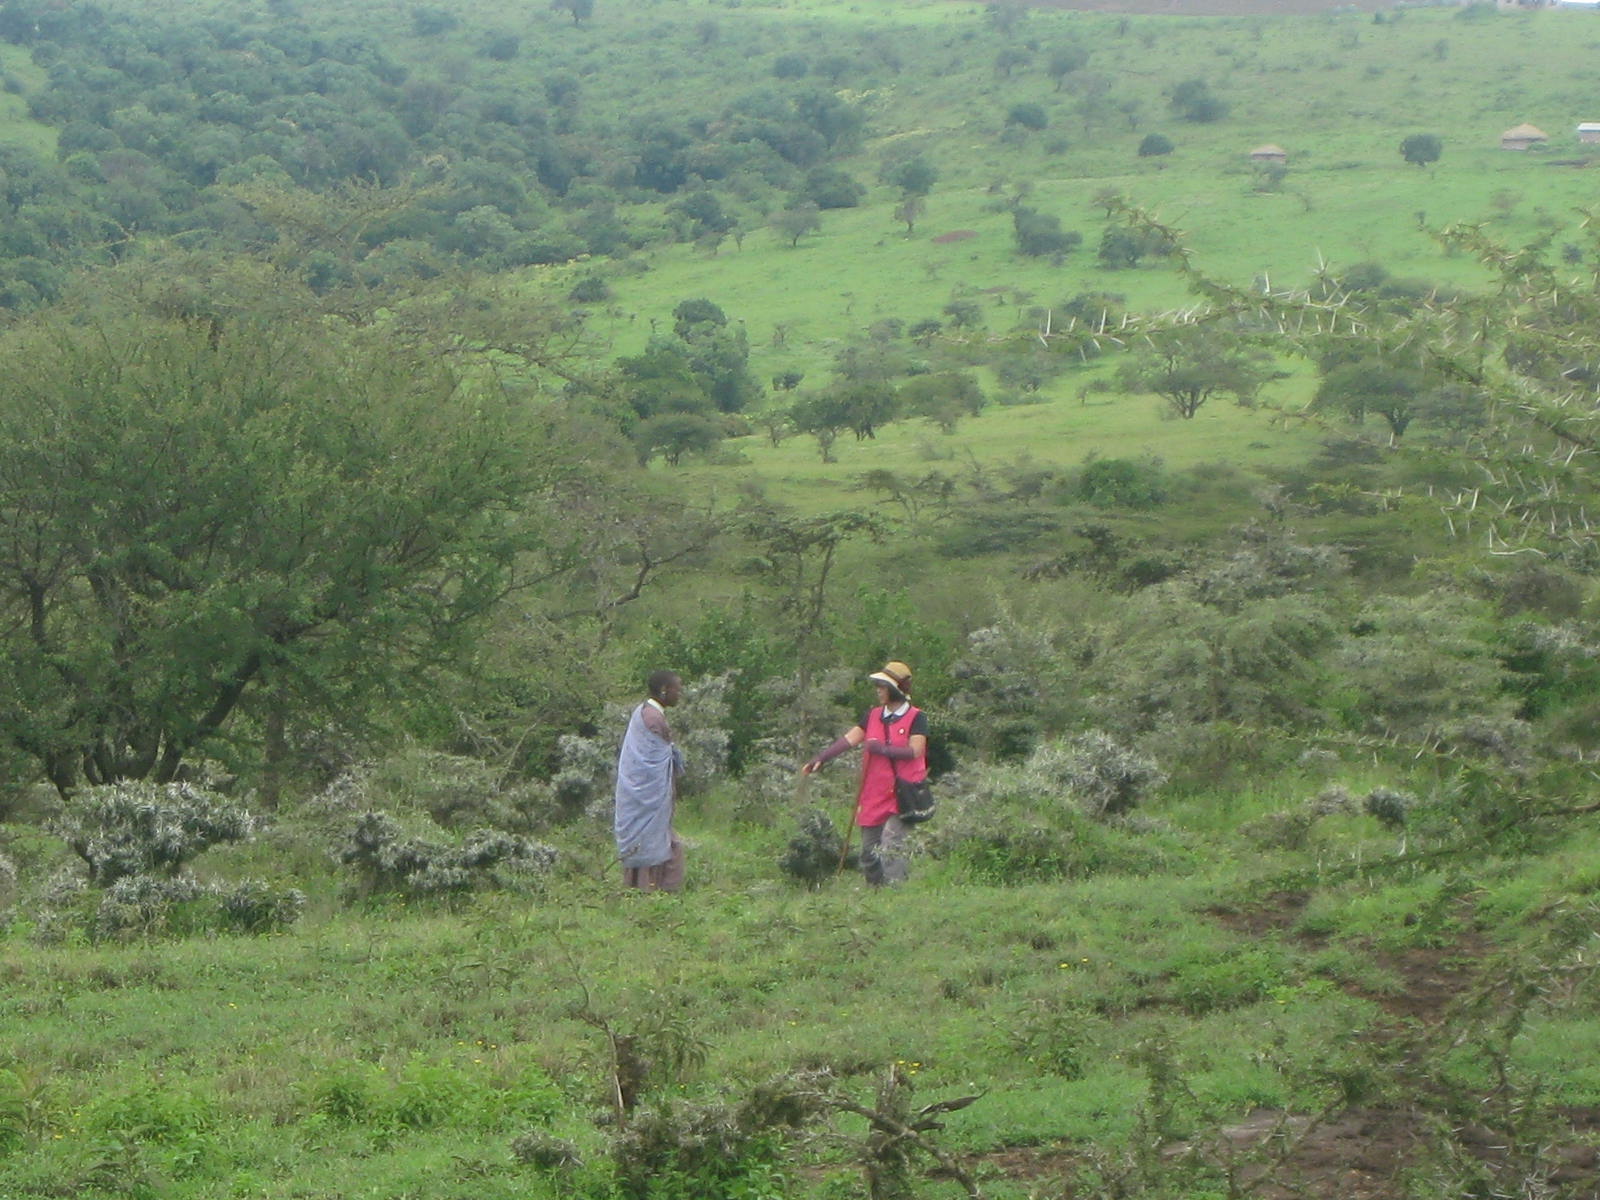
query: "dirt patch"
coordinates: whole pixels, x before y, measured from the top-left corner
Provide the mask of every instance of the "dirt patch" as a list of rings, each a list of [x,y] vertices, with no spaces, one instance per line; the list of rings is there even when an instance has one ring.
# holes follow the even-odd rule
[[[1575,1108],[1556,1113],[1557,1125],[1535,1151],[1514,1149],[1501,1131],[1470,1121],[1446,1130],[1448,1105],[1437,1104],[1430,1059],[1441,1050],[1431,1038],[1461,1001],[1481,989],[1495,948],[1473,930],[1465,907],[1450,945],[1370,950],[1374,962],[1398,984],[1388,991],[1361,993],[1385,1014],[1365,1035],[1408,1082],[1405,1089],[1418,1096],[1416,1105],[1366,1104],[1314,1116],[1262,1109],[1199,1140],[1165,1146],[1162,1157],[1175,1169],[1192,1160],[1227,1169],[1238,1195],[1257,1200],[1411,1200],[1418,1175],[1446,1155],[1460,1164],[1477,1164],[1495,1195],[1539,1197],[1543,1200],[1600,1200],[1600,1109]],[[1011,1147],[981,1157],[985,1168],[1004,1178],[1048,1182],[1064,1200],[1074,1198],[1073,1181],[1088,1164],[1088,1157],[1070,1146]],[[1246,937],[1284,935],[1311,943],[1323,940],[1293,932],[1311,896],[1303,891],[1282,891],[1248,907],[1212,911],[1213,919]],[[1485,1095],[1484,1113],[1494,1107]]]
[[[1259,1148],[1276,1138],[1284,1149],[1264,1156],[1270,1163],[1246,1165],[1240,1178],[1253,1200],[1401,1200],[1416,1193],[1403,1179],[1434,1156],[1440,1144],[1439,1113],[1415,1108],[1360,1106],[1339,1111],[1319,1121],[1265,1110],[1219,1132],[1208,1149],[1212,1158],[1234,1161],[1240,1151]],[[1386,1016],[1368,1032],[1367,1039],[1385,1046],[1425,1096],[1432,1090],[1429,1057],[1435,1050],[1427,1036],[1445,1022],[1453,1007],[1482,987],[1493,947],[1471,927],[1470,912],[1463,907],[1456,934],[1448,945],[1370,950],[1374,962],[1399,983],[1392,991],[1359,993],[1380,1007]],[[1600,1198],[1600,1156],[1592,1144],[1600,1124],[1600,1115],[1587,1108],[1561,1112],[1562,1125],[1534,1162],[1515,1162],[1510,1140],[1489,1127],[1468,1123],[1448,1131],[1450,1144],[1461,1158],[1476,1160],[1492,1178],[1517,1180],[1520,1194],[1587,1200]],[[1227,927],[1250,937],[1293,931],[1310,897],[1304,892],[1280,892],[1247,909],[1216,911],[1212,915]]]

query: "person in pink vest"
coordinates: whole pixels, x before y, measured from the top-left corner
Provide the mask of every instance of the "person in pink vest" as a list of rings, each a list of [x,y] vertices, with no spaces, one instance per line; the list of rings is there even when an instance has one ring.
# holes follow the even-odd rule
[[[855,819],[862,832],[862,867],[867,882],[875,887],[905,881],[909,870],[905,847],[908,826],[898,816],[895,787],[897,777],[914,782],[926,778],[927,724],[925,713],[910,703],[911,669],[904,662],[892,661],[868,677],[876,686],[878,701],[858,723],[800,768],[807,777],[846,751],[858,746],[864,749]]]

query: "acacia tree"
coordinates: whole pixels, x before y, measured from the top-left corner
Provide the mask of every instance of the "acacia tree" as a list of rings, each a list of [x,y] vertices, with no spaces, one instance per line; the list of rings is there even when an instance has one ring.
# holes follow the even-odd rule
[[[1192,419],[1207,401],[1217,394],[1232,395],[1243,403],[1251,400],[1272,374],[1270,356],[1264,351],[1223,330],[1197,325],[1151,334],[1144,349],[1118,371],[1118,382],[1129,391],[1155,394],[1165,399],[1175,415],[1185,420]]]
[[[1401,437],[1416,414],[1417,402],[1423,391],[1423,380],[1418,372],[1397,367],[1372,358],[1367,358],[1353,363],[1340,364],[1328,372],[1319,386],[1313,401],[1313,408],[1332,408],[1347,412],[1358,424],[1368,412],[1378,413],[1388,423],[1393,440]]]
[[[219,739],[242,700],[270,675],[278,695],[309,711],[346,708],[365,692],[425,674],[511,585],[517,560],[539,537],[527,507],[558,472],[552,450],[522,406],[470,385],[444,359],[405,353],[393,342],[341,336],[323,322],[229,322],[102,314],[91,319],[44,318],[8,334],[0,359],[0,738],[36,760],[59,791],[124,779],[172,780],[185,761]]]

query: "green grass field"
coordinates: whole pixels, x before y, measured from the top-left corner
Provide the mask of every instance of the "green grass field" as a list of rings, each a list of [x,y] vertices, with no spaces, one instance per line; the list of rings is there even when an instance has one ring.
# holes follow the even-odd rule
[[[432,902],[365,896],[335,851],[356,811],[327,796],[289,796],[261,837],[202,857],[203,879],[263,878],[307,893],[301,922],[271,937],[131,930],[98,941],[87,932],[96,897],[68,886],[73,857],[36,807],[19,802],[0,828],[5,935],[0,941],[0,1200],[852,1200],[863,1195],[869,1109],[891,1070],[913,1085],[916,1105],[977,1095],[927,1136],[964,1165],[990,1200],[1200,1200],[1286,1194],[1414,1200],[1512,1194],[1581,1200],[1594,1177],[1551,1191],[1551,1154],[1591,1152],[1600,1090],[1593,931],[1600,872],[1582,756],[1444,783],[1429,754],[1349,731],[1311,730],[1304,746],[1219,719],[1183,786],[1157,791],[1122,821],[1095,822],[1009,765],[973,758],[976,783],[952,778],[903,890],[869,891],[849,872],[806,891],[777,866],[800,812],[813,805],[842,821],[852,795],[846,763],[803,785],[787,775],[720,781],[684,798],[691,884],[681,898],[630,895],[616,882],[604,804],[551,833],[559,865],[532,889]],[[1568,11],[1464,16],[1450,8],[1276,18],[1152,18],[1034,9],[1007,39],[975,3],[605,0],[582,28],[544,6],[456,5],[467,24],[435,41],[407,35],[413,5],[338,0],[315,19],[377,29],[422,78],[492,70],[530,89],[553,68],[580,75],[589,119],[617,125],[650,113],[714,117],[733,96],[767,87],[779,52],[876,54],[851,90],[868,112],[868,137],[845,165],[870,191],[791,248],[764,223],[785,197],[757,181],[738,194],[745,237],[712,253],[667,240],[663,196],[629,193],[626,219],[649,235],[629,254],[520,271],[519,285],[558,298],[595,273],[614,295],[589,309],[598,365],[641,349],[684,298],[710,298],[746,329],[758,379],[793,370],[820,386],[841,348],[879,321],[936,318],[951,300],[978,299],[983,327],[944,336],[929,357],[986,362],[1077,292],[1120,292],[1133,310],[1170,311],[1193,302],[1170,266],[1104,271],[1094,261],[1108,188],[1180,229],[1201,271],[1232,284],[1293,288],[1365,261],[1449,287],[1483,287],[1488,276],[1429,236],[1452,222],[1483,222],[1505,241],[1573,241],[1596,191],[1572,126],[1600,115],[1590,78],[1600,22]],[[976,627],[1016,618],[1056,646],[1060,712],[1092,695],[1095,645],[1141,597],[1079,576],[1023,582],[1019,572],[1100,521],[1171,560],[1238,542],[1234,529],[1265,514],[1261,493],[1314,458],[1327,430],[1294,419],[1317,385],[1309,365],[1290,361],[1252,409],[1218,399],[1184,422],[1153,397],[1081,391],[1115,367],[1111,356],[1052,378],[1029,403],[993,403],[949,433],[906,419],[822,458],[812,438],[731,437],[709,459],[647,468],[651,487],[727,511],[757,495],[810,515],[857,507],[891,514],[887,538],[840,551],[833,597],[834,637],[841,656],[876,654],[909,613],[951,647]],[[645,1059],[634,1130],[653,1112],[704,1120],[682,1144],[715,1144],[727,1109],[774,1076],[820,1070],[857,1107],[805,1132],[739,1143],[699,1176],[672,1163],[632,1190],[616,1180],[622,1046]],[[1490,571],[1444,538],[1435,500],[1412,492],[1377,510],[1307,511],[1293,533],[1352,557],[1343,625],[1369,630],[1359,601],[1451,580],[1489,611]],[[1164,504],[1108,511],[1053,493],[1047,534],[993,554],[942,553],[983,516],[977,480],[1038,466],[1066,481],[1093,456],[1160,464]],[[632,668],[646,635],[722,613],[769,581],[724,542],[596,634],[579,683],[599,693]],[[1365,1120],[1364,1149],[1399,1148],[1393,1169],[1332,1179],[1307,1167],[1288,1131],[1240,1136],[1248,1121],[1294,1118],[1314,1149],[1324,1116]],[[873,469],[958,478],[957,502],[910,520],[860,482]],[[1059,266],[1016,253],[1008,205],[1019,196],[1085,236]],[[22,90],[0,96],[0,139],[48,149],[51,132],[25,118],[41,70],[8,46],[0,65]],[[883,164],[916,151],[940,172],[914,233],[896,222]],[[1047,77],[1049,50],[1077,40],[1123,110],[1081,106],[1097,87]],[[1514,1142],[1517,1194],[1454,1137],[1478,1119]],[[1164,94],[1186,78],[1207,78],[1232,111],[1210,125],[1179,121]],[[1578,817],[1499,829],[1505,813],[1566,788]],[[485,27],[515,28],[529,45],[517,62],[493,67],[471,49]],[[960,1181],[915,1155],[907,1198],[960,1196]],[[1361,799],[1379,786],[1415,792],[1410,822],[1386,825]],[[1419,130],[1443,137],[1444,158],[1424,170],[1401,161],[1399,140]],[[1500,152],[1499,131],[1526,120],[1552,135],[1544,151]],[[530,1133],[569,1143],[576,1161],[543,1165],[513,1147]],[[1284,178],[1267,184],[1246,153],[1270,140],[1290,154]],[[1008,133],[1005,112],[1019,102],[1045,106],[1046,129]],[[496,652],[538,658],[545,628],[533,621]],[[191,3],[112,0],[108,7],[189,16]],[[1170,157],[1136,156],[1147,132],[1173,137]],[[1009,45],[1033,56],[1003,75],[995,55]],[[1195,637],[1194,656],[1251,650]],[[844,702],[829,694],[813,720],[844,720]]]

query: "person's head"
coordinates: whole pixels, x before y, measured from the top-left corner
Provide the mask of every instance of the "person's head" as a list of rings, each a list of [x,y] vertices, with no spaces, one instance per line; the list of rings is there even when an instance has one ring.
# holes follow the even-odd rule
[[[668,670],[657,670],[648,677],[647,684],[649,695],[664,707],[672,707],[678,703],[682,694],[682,681],[678,673]]]
[[[911,669],[905,663],[898,661],[891,661],[878,671],[871,674],[868,678],[878,687],[882,703],[899,702],[909,697],[911,687]]]

